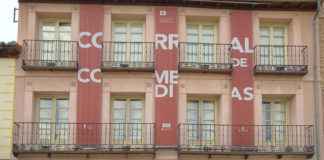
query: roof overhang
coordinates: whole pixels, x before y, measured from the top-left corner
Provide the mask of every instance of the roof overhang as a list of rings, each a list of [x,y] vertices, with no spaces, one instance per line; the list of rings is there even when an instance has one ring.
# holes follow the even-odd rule
[[[28,2],[31,3],[51,3],[84,4],[98,4],[121,5],[140,5],[163,6],[177,6],[189,7],[208,8],[227,9],[262,10],[273,10],[296,11],[315,11],[317,7],[316,0],[19,0],[20,3]]]
[[[6,43],[8,44],[4,43],[0,43],[0,58],[17,58],[21,52],[21,46],[20,46],[17,44],[16,43],[12,44]]]

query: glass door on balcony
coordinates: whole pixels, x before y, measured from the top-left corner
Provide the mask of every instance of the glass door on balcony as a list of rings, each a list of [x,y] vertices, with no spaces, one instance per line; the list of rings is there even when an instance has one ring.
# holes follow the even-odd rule
[[[267,25],[262,25],[260,29],[260,42],[261,46],[260,51],[260,63],[264,65],[284,65],[285,63],[285,59],[287,55],[285,53],[287,52],[286,49],[285,45],[287,45],[287,26],[285,25],[276,25],[271,24]]]
[[[134,22],[128,21],[126,22],[114,22],[113,25],[113,35],[112,39],[113,41],[112,45],[113,53],[113,60],[119,62],[138,62],[142,61],[145,57],[144,52],[144,23],[142,22]]]
[[[41,144],[62,144],[67,143],[68,139],[67,135],[68,127],[68,100],[67,98],[49,97],[43,97],[38,99],[39,105],[38,109],[39,115],[39,123],[40,121],[38,128],[39,128],[38,133]]]
[[[263,135],[265,143],[266,144],[272,144],[279,145],[284,143],[285,137],[285,130],[287,110],[286,104],[284,101],[280,100],[281,101],[263,101],[263,125],[265,125],[264,136]]]
[[[143,114],[144,104],[143,99],[137,98],[115,98],[117,99],[113,99],[112,106],[112,135],[113,143],[116,144],[144,144],[143,133],[144,128],[143,123]]]
[[[72,56],[71,52],[72,48],[71,43],[70,43],[66,41],[71,41],[71,25],[69,21],[63,20],[44,20],[41,22],[40,33],[40,37],[41,41],[39,41],[40,45],[40,55],[41,60],[50,61],[48,62],[54,61],[52,62],[59,61],[71,61],[73,57]]]
[[[189,100],[187,105],[187,116],[185,129],[186,131],[186,141],[193,145],[202,145],[215,144],[215,136],[215,132],[216,130],[214,125],[215,121],[215,109],[214,102],[211,100]]]
[[[216,63],[216,48],[215,44],[216,40],[216,31],[215,33],[216,28],[214,24],[189,23],[188,25],[187,23],[187,42],[185,59],[187,62],[198,63]]]

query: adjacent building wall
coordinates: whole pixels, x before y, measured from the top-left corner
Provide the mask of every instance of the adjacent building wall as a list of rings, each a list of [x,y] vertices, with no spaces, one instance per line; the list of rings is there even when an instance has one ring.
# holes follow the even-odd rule
[[[324,135],[324,94],[324,12],[323,7],[324,5],[322,0],[321,10],[319,14],[319,42],[320,66],[320,85],[321,95],[319,95],[321,100],[321,102],[319,110],[320,111],[319,116],[319,121],[320,129],[319,127],[320,132],[319,136],[320,140],[320,159],[323,160],[324,158]]]
[[[15,66],[16,68],[15,59],[13,58],[0,58],[0,159],[10,159],[11,157],[13,134],[13,129],[14,113],[15,109],[14,107],[15,103],[14,99],[15,89]]]

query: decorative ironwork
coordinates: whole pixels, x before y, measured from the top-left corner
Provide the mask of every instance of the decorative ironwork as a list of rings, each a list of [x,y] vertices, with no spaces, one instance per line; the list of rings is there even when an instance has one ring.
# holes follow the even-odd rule
[[[104,42],[103,44],[103,48],[102,69],[105,70],[124,70],[153,71],[154,69],[154,43],[152,42]]]
[[[201,152],[208,151],[208,153],[279,153],[297,153],[314,154],[314,138],[313,140],[314,129],[312,125],[232,125],[210,124],[191,124],[186,123],[179,125],[179,149],[182,151]],[[244,139],[254,137],[252,144],[248,145],[242,145],[234,144],[232,141],[233,136],[239,136],[239,138]]]
[[[58,123],[36,122],[16,122],[14,130],[14,152],[18,153],[21,152],[56,152],[87,151],[103,152],[116,151],[142,151],[146,149],[154,149],[154,123]]]
[[[230,55],[231,46],[230,44],[226,44],[204,43],[198,43],[184,42],[180,42],[179,45],[179,53],[180,59],[179,57],[180,64],[179,69],[180,71],[203,72],[232,72],[231,53]]]
[[[22,66],[24,70],[77,70],[78,48],[78,42],[74,41],[52,40],[24,40],[23,45],[23,64]]]
[[[308,65],[307,58],[308,60],[307,51],[307,46],[280,45],[260,45],[255,47],[254,59],[255,61],[255,73],[259,73],[280,74],[299,74],[303,75],[307,73],[308,71]]]

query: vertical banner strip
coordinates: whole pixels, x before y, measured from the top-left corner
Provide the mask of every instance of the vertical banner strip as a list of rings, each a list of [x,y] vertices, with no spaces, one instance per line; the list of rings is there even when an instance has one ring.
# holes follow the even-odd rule
[[[100,76],[101,60],[101,52],[102,46],[101,42],[103,33],[104,9],[102,5],[96,5],[80,4],[80,26],[79,59],[77,96],[77,123],[93,123],[91,124],[77,124],[77,142],[80,144],[95,144],[100,143],[101,127],[99,124],[92,124],[95,123],[100,123],[101,121],[102,90],[101,75]]]
[[[155,129],[156,135],[155,139],[156,145],[165,146],[177,146],[177,115],[178,93],[178,65],[177,61],[178,47],[177,14],[177,7],[156,7],[154,12],[155,18],[155,62],[155,103],[156,131]]]
[[[253,43],[252,41],[253,37],[252,11],[241,11],[233,10],[231,13],[231,25],[232,49],[232,59],[234,63],[234,66],[232,74],[232,124],[234,124],[232,131],[232,141],[233,145],[253,145],[254,141],[254,126],[242,126],[245,125],[254,125],[253,88],[253,61],[252,57],[253,51],[252,49]]]

